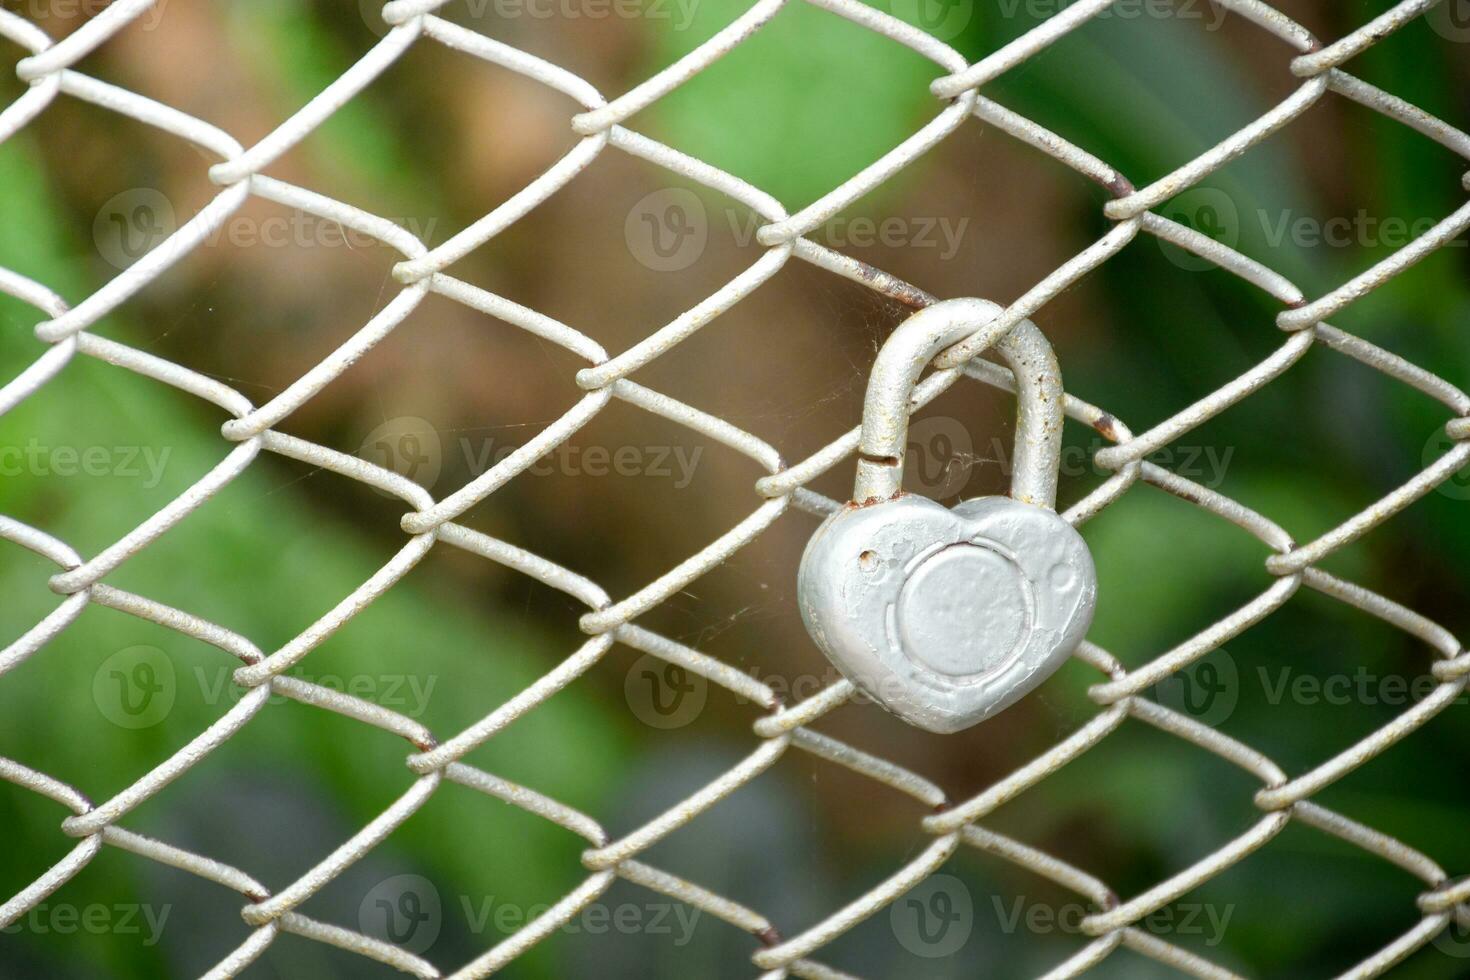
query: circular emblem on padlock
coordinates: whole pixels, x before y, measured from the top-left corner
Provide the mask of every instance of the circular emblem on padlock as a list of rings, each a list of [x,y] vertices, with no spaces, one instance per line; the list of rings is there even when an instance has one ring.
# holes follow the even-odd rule
[[[972,499],[951,508],[901,490],[910,394],[925,366],[938,352],[983,328],[1001,309],[985,300],[945,300],[920,312],[896,329],[876,359],[867,389],[853,501],[827,518],[808,543],[799,569],[798,590],[802,618],[816,643],[847,678],[889,710],[917,726],[936,732],[956,732],[994,715],[1038,686],[1071,655],[1090,627],[1096,596],[1096,574],[1089,551],[1079,533],[1054,511],[1064,398],[1055,354],[1037,326],[1026,320],[991,340],[1016,377],[1019,410],[1010,496]]]

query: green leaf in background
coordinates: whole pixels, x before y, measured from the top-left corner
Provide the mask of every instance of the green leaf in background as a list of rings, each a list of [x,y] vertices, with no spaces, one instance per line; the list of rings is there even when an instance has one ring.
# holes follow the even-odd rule
[[[789,5],[734,52],[654,104],[650,134],[676,148],[730,172],[775,196],[793,212],[831,190],[886,153],[944,107],[926,88],[938,71],[934,64],[898,44],[835,15],[804,4]],[[744,0],[711,0],[697,4],[692,25],[686,30],[660,30],[647,65],[649,75],[686,54],[750,7]]]
[[[298,0],[259,0],[249,4],[223,4],[220,9],[229,19],[233,37],[237,38],[261,77],[278,80],[282,102],[279,112],[291,113],[335,81],[356,60],[353,51],[323,27],[318,18]],[[389,122],[364,98],[355,98],[337,110],[305,143],[314,162],[323,173],[340,174],[366,187],[402,187],[415,168]]]

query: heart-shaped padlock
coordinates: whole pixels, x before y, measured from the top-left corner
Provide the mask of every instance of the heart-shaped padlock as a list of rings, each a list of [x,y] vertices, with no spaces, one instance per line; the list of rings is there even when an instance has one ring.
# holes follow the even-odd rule
[[[910,395],[923,369],[939,351],[981,330],[1001,309],[983,300],[961,299],[931,305],[899,326],[877,356],[868,386],[853,501],[828,517],[806,546],[797,578],[801,612],[810,634],[835,666],[861,690],[910,723],[934,732],[955,732],[988,718],[1034,689],[1064,662],[1086,635],[1095,605],[1097,575],[1084,540],[1054,509],[1064,399],[1055,354],[1038,328],[1026,320],[990,340],[1015,373],[1019,408],[1011,496],[972,499],[949,509],[932,500],[901,492]]]

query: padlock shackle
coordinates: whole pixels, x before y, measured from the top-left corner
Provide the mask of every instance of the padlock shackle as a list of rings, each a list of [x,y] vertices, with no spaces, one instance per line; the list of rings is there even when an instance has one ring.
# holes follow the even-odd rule
[[[995,322],[1003,308],[986,300],[966,298],[942,301],[917,312],[894,330],[875,358],[866,393],[853,500],[859,504],[896,497],[901,491],[913,388],[927,365],[944,349],[982,331],[983,349],[994,346],[1015,375],[1018,407],[1010,494],[1013,499],[1054,510],[1055,506],[1064,415],[1063,394],[1059,366],[1051,346],[1036,324],[1026,319],[1007,330],[998,327],[985,335],[986,326]]]

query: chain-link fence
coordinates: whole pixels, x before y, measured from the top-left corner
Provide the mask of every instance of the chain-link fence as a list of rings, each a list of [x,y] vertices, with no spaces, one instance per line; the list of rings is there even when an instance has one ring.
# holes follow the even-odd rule
[[[0,759],[0,776],[71,811],[58,828],[76,845],[0,907],[0,926],[16,922],[111,847],[191,873],[241,895],[250,935],[208,974],[237,975],[286,932],[427,977],[490,975],[557,932],[622,878],[751,934],[753,967],[765,976],[847,977],[822,961],[827,944],[920,886],[963,848],[977,849],[1076,893],[1089,907],[1079,926],[1088,943],[1046,975],[1080,975],[1123,947],[1198,977],[1236,974],[1142,927],[1150,915],[1250,857],[1294,822],[1340,839],[1422,880],[1412,925],[1344,975],[1378,976],[1458,923],[1470,927],[1470,883],[1402,840],[1321,806],[1313,797],[1453,705],[1470,683],[1470,656],[1448,630],[1402,604],[1317,567],[1341,548],[1376,530],[1470,462],[1470,398],[1450,381],[1326,322],[1470,228],[1470,203],[1447,215],[1385,260],[1321,296],[1308,296],[1271,268],[1158,212],[1324,100],[1351,100],[1470,161],[1470,135],[1346,71],[1353,58],[1436,7],[1435,0],[1406,0],[1330,44],[1259,0],[1215,0],[1221,9],[1294,48],[1295,90],[1268,113],[1168,174],[1140,187],[1104,160],[984,95],[985,87],[1114,7],[1114,0],[1078,0],[973,64],[936,37],[857,0],[806,0],[934,63],[933,119],[863,170],[794,214],[762,189],[622,125],[753,37],[788,4],[762,0],[679,60],[614,99],[564,68],[436,16],[445,0],[392,0],[380,13],[391,29],[341,76],[251,147],[205,121],[75,69],[92,51],[161,9],[158,0],[115,0],[60,41],[21,16],[0,9],[0,35],[31,52],[16,67],[28,90],[0,113],[0,141],[44,121],[48,105],[71,98],[188,141],[213,159],[214,199],[90,296],[70,296],[1,268],[0,289],[39,311],[35,360],[0,389],[0,412],[40,394],[79,357],[96,359],[224,409],[222,459],[186,491],[97,554],[83,555],[43,527],[0,517],[0,537],[55,564],[56,607],[0,652],[0,674],[63,647],[69,626],[90,606],[106,607],[196,639],[239,661],[232,680],[247,693],[192,741],[103,801],[45,773],[45,759]],[[682,345],[794,261],[809,263],[915,310],[934,300],[925,290],[807,236],[964,127],[979,125],[1004,133],[1105,188],[1110,230],[1005,307],[1004,323],[1027,320],[1141,236],[1154,236],[1278,301],[1281,344],[1249,371],[1139,434],[1113,413],[1068,394],[1066,414],[1111,442],[1093,461],[1111,475],[1064,515],[1080,528],[1127,495],[1166,492],[1260,540],[1270,550],[1256,598],[1147,663],[1126,663],[1093,643],[1076,655],[1101,675],[1089,692],[1097,714],[1045,752],[970,798],[954,799],[922,774],[822,734],[819,723],[856,694],[845,680],[791,703],[762,680],[638,622],[785,518],[812,523],[840,503],[808,488],[817,477],[848,464],[858,444],[856,427],[803,460],[726,420],[629,378]],[[416,45],[439,45],[510,70],[581,104],[569,123],[580,139],[570,152],[484,217],[432,244],[379,215],[263,173]],[[721,288],[626,350],[609,352],[588,334],[444,272],[557,193],[604,154],[628,154],[726,197],[757,215],[760,258]],[[90,330],[211,237],[253,196],[335,223],[398,251],[396,296],[338,347],[260,405],[223,381]],[[394,471],[275,429],[383,340],[432,293],[583,357],[577,404],[465,485],[440,499]],[[402,549],[319,620],[271,651],[223,625],[109,584],[109,577],[246,471],[265,452],[291,458],[402,500]],[[747,488],[749,514],[631,595],[612,595],[581,573],[460,523],[461,517],[563,444],[617,401],[749,457],[767,474]],[[1270,517],[1150,460],[1155,454],[1271,383],[1318,346],[1443,403],[1450,448],[1411,479],[1310,542],[1299,542]],[[404,712],[285,673],[385,593],[437,546],[496,562],[585,604],[584,642],[540,678],[460,732],[433,732]],[[265,710],[275,695],[405,738],[412,787],[284,888],[268,889],[243,868],[125,829],[128,816],[214,752]],[[753,724],[754,747],[736,765],[642,826],[614,835],[594,816],[462,760],[598,665],[620,643],[766,709]],[[436,965],[407,949],[297,910],[433,800],[448,780],[547,820],[586,841],[583,881],[470,963]],[[1264,619],[1304,587],[1360,610],[1419,641],[1436,685],[1394,720],[1303,772],[1287,772],[1266,754],[1146,694]],[[932,812],[920,822],[931,842],[889,875],[835,907],[784,922],[646,862],[643,855],[791,753],[806,752],[912,798]],[[986,826],[990,813],[1084,756],[1123,726],[1142,724],[1192,744],[1259,780],[1254,826],[1133,895],[1119,895],[1095,874]],[[1010,392],[1012,376],[967,341],[946,351],[913,396],[916,408],[971,380]]]

